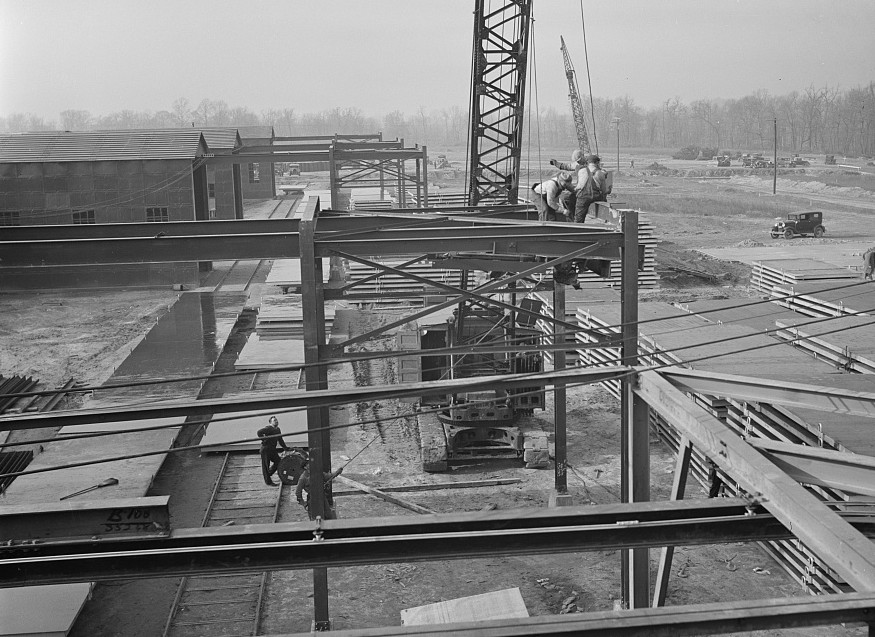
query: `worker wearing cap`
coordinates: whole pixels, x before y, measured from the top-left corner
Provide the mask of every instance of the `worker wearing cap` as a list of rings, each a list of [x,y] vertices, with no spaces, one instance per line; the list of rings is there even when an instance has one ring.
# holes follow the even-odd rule
[[[555,166],[560,170],[570,171],[575,173],[586,166],[585,156],[582,150],[577,149],[571,154],[571,163],[562,162],[552,159],[549,161],[550,165]]]
[[[310,508],[310,467],[308,463],[298,481],[296,487],[296,499],[298,503],[306,509],[311,520],[316,519]],[[336,519],[336,513],[334,507],[332,488],[331,484],[334,479],[343,472],[343,467],[340,467],[332,472],[323,472],[323,478],[325,505],[325,519]],[[304,496],[305,491],[307,495],[306,500]]]
[[[606,183],[607,175],[600,165],[600,157],[593,154],[586,157],[586,165],[578,171],[577,183],[575,187],[575,205],[573,219],[574,223],[584,223],[591,204],[598,201],[606,201]]]
[[[288,452],[289,448],[281,436],[281,431],[278,424],[278,420],[275,416],[271,416],[268,425],[258,430],[257,435],[261,440],[261,446],[260,451],[262,470],[264,480],[267,485],[276,486],[276,483],[272,482],[271,476],[276,473],[281,459],[277,450],[278,445]]]
[[[570,216],[566,209],[566,205],[562,198],[563,193],[572,193],[572,175],[565,171],[560,171],[557,176],[541,183],[533,186],[534,202],[538,212],[538,221],[547,221],[566,220]]]

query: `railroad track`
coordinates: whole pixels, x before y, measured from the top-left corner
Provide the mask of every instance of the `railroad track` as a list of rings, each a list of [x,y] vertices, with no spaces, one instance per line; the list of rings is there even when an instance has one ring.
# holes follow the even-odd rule
[[[163,632],[164,637],[195,637],[220,634],[224,637],[250,636],[258,634],[263,600],[268,578],[268,572],[182,578]],[[286,486],[270,487],[264,484],[261,472],[260,458],[251,454],[237,454],[225,453],[223,464],[202,523],[203,527],[272,523],[277,522],[281,500],[286,491]]]

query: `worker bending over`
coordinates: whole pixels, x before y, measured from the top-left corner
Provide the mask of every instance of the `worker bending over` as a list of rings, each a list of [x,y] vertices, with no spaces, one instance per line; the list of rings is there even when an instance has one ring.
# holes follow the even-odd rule
[[[299,479],[296,488],[296,499],[298,503],[306,509],[311,520],[315,520],[316,517],[310,507],[310,466],[308,463]],[[336,519],[336,513],[334,507],[332,488],[331,484],[334,479],[343,472],[343,467],[341,467],[332,472],[323,472],[324,488],[325,514],[325,519]],[[305,492],[307,497],[303,497]]]
[[[573,192],[571,174],[565,171],[560,171],[557,176],[532,187],[534,194],[534,202],[538,212],[538,221],[563,221],[570,220],[573,209],[573,205],[566,210],[566,202]]]
[[[871,247],[863,254],[864,270],[864,279],[873,280],[873,273],[875,273],[875,247]]]

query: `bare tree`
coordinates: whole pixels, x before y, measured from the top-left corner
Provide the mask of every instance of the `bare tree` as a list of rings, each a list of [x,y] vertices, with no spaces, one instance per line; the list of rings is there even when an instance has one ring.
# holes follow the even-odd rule
[[[87,130],[90,126],[92,119],[91,114],[86,110],[65,110],[60,113],[61,120],[63,129],[71,131],[76,130]]]

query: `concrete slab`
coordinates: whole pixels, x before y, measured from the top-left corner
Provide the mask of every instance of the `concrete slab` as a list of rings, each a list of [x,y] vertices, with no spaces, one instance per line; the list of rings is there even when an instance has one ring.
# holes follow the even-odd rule
[[[234,365],[236,370],[266,370],[304,363],[304,340],[272,340],[262,341],[257,333],[253,333],[248,337],[247,342]]]
[[[700,249],[698,251],[716,258],[729,261],[738,261],[752,265],[756,261],[779,259],[795,259],[802,258],[822,261],[844,268],[862,268],[862,254],[871,246],[871,242],[861,242],[802,244],[791,240],[777,245],[769,245],[746,247],[741,246],[731,247]]]

